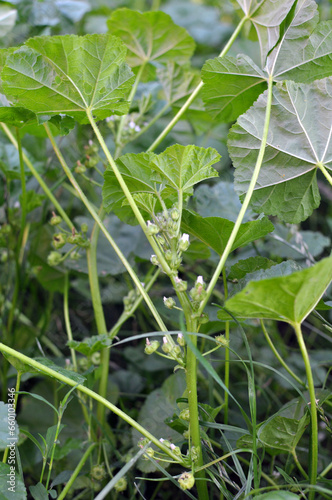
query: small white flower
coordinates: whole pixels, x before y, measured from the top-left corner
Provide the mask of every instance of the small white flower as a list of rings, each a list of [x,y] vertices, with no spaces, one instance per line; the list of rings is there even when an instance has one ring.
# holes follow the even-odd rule
[[[179,333],[177,338],[180,339],[184,338],[183,337],[183,334],[181,333]]]
[[[132,119],[129,123],[129,125],[128,125],[130,129],[135,129],[136,125],[134,121]]]
[[[181,241],[188,243],[189,243],[189,234],[183,233],[181,237]]]
[[[14,208],[20,208],[20,202],[18,201],[17,200],[14,204]]]
[[[170,446],[171,450],[173,450],[174,451],[176,447],[177,446],[173,443],[171,443]]]
[[[135,131],[138,132],[142,131],[141,130],[141,127],[138,125],[135,126]]]
[[[167,300],[167,298],[165,295],[163,298],[163,299],[164,304]]]
[[[165,439],[161,438],[158,440],[162,443],[165,441],[163,440]]]
[[[146,338],[146,345],[151,345],[150,340],[149,342],[149,338]]]
[[[175,281],[177,284],[181,282],[183,280],[181,279],[177,276],[175,277]]]
[[[197,284],[203,285],[204,283],[203,277],[202,276],[198,276],[196,281],[196,285]]]
[[[166,336],[164,336],[163,339],[163,343],[166,344],[168,343],[168,341]]]

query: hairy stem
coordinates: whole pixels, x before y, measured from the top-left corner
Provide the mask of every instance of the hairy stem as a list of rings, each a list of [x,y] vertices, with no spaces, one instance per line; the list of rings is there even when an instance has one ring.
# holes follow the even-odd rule
[[[240,211],[229,239],[212,278],[207,289],[207,293],[206,296],[200,305],[199,312],[202,313],[215,287],[223,268],[230,253],[240,227],[249,204],[257,181],[263,160],[267,139],[269,127],[272,98],[273,80],[272,76],[269,76],[268,83],[268,93],[263,134],[260,148],[253,174],[245,197]]]
[[[311,456],[309,476],[311,485],[315,485],[317,481],[318,452],[318,424],[317,417],[316,398],[313,377],[308,352],[303,337],[300,323],[294,323],[292,325],[295,331],[304,363],[307,377],[310,400],[311,431]],[[309,500],[313,500],[315,495],[315,490],[309,490]]]
[[[23,153],[23,158],[24,162],[27,166],[33,175],[36,179],[48,198],[53,204],[57,212],[63,219],[71,230],[74,226],[70,219],[50,190],[47,185],[32,164],[28,157]],[[10,130],[4,123],[1,123],[1,126],[7,136],[15,147],[18,150],[18,144]]]
[[[27,356],[1,343],[0,344],[0,351],[9,354],[24,363],[30,366],[38,371],[72,387],[74,387],[81,392],[104,405],[135,429],[141,434],[146,437],[162,451],[168,455],[173,460],[182,464],[182,460],[163,444],[154,436],[137,422],[120,409],[104,398],[95,392],[80,384],[70,378],[65,376]]]
[[[44,126],[47,132],[49,138],[62,167],[64,170],[69,180],[78,194],[85,206],[104,234],[106,238],[111,245],[128,272],[136,286],[142,295],[157,323],[161,331],[168,331],[156,308],[145,290],[136,274],[118,246],[113,239],[93,207],[83,192],[69,168],[62,155],[46,122]]]
[[[174,117],[167,126],[150,146],[147,151],[154,151],[156,148],[168,134],[173,128],[183,115],[190,106],[199,93],[204,84],[203,82],[200,82],[196,88]],[[233,33],[229,40],[219,55],[220,59],[225,56],[233,44],[240,32],[248,17],[244,17],[240,22]]]

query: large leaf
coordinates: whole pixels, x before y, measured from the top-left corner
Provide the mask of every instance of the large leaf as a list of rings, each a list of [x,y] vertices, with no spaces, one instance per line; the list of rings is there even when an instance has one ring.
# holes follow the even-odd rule
[[[124,8],[114,11],[107,23],[110,33],[117,36],[122,39],[128,49],[128,55],[127,60],[131,67],[135,67],[147,63],[165,63],[171,60],[175,61],[179,64],[186,63],[192,56],[195,46],[194,42],[185,29],[174,24],[170,16],[160,11],[155,11],[142,13]]]
[[[21,478],[18,474],[14,473],[14,476],[10,476],[12,469],[11,470],[12,465],[10,465],[0,462],[0,500],[27,500],[27,494],[25,486]],[[11,477],[15,477],[11,484],[7,481],[11,481]]]
[[[128,104],[124,99],[129,92],[134,78],[128,66],[125,62],[126,49],[123,43],[115,37],[108,35],[87,35],[83,37],[71,35],[50,37],[38,37],[27,40],[26,44],[8,57],[2,73],[2,84],[3,90],[9,99],[14,101],[16,105],[29,109],[39,115],[56,115],[60,113],[68,114],[81,122],[86,122],[86,110],[90,109],[97,118],[104,118],[113,113],[122,114],[128,112]]]
[[[235,316],[241,318],[251,318],[272,319],[292,323],[299,323],[303,321],[314,308],[330,283],[332,279],[332,257],[324,259],[314,266],[294,273],[286,276],[251,282],[239,293],[234,296],[225,303],[225,307]]]
[[[206,245],[214,250],[220,255],[222,254],[234,227],[234,223],[226,219],[218,217],[208,217],[204,218],[188,210],[184,210],[182,220],[182,229],[186,232],[193,235],[206,244]],[[247,222],[241,225],[234,243],[232,247],[232,251],[239,247],[243,246],[264,236],[273,231],[274,227],[272,223],[266,218],[255,221]]]
[[[264,158],[255,189],[263,192],[256,191],[253,201],[256,206],[260,204],[265,214],[276,215],[289,222],[301,222],[317,207],[319,199],[316,177],[316,170],[320,163],[332,170],[332,146],[331,137],[332,115],[331,97],[332,93],[332,79],[328,78],[307,85],[285,82],[274,87],[269,130]],[[254,169],[263,134],[267,96],[265,91],[253,106],[245,113],[231,129],[228,140],[230,156],[236,169],[235,174],[235,186],[240,195],[246,193]]]
[[[192,145],[188,146],[184,146],[176,144],[168,148],[162,153],[157,156],[153,159],[153,164],[155,168],[160,174],[163,180],[171,187],[176,190],[186,193],[192,193],[192,189],[194,185],[206,179],[218,176],[218,172],[211,166],[219,160],[220,156],[216,150],[212,148],[203,148]]]
[[[266,88],[266,76],[262,71],[248,56],[238,54],[237,58],[227,56],[210,60],[206,62],[202,69],[202,78],[204,85],[202,92],[202,96],[207,110],[211,112],[214,117],[218,117],[222,121],[229,122],[234,120],[248,108]]]
[[[280,26],[285,19],[292,7],[295,0],[264,0],[260,2],[256,0],[237,0],[243,11],[253,24],[256,30],[260,44],[262,65],[263,64],[269,51],[273,48],[278,41],[280,34]]]

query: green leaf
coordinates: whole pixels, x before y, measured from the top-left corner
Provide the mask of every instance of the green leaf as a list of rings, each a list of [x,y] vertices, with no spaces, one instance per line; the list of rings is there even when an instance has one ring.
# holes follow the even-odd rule
[[[17,424],[15,411],[13,412],[13,408],[6,404],[2,401],[0,401],[0,450],[5,450],[7,447],[9,445],[17,442],[19,434],[19,428]],[[15,426],[15,430],[10,432],[9,427],[9,422],[11,426]],[[14,417],[13,420],[8,420],[9,415],[12,417]],[[14,392],[12,396],[15,396]]]
[[[231,267],[228,277],[228,279],[233,280],[238,280],[242,278],[247,274],[262,269],[268,269],[276,264],[275,262],[269,259],[259,256],[254,257],[250,257],[247,259],[239,261]]]
[[[128,50],[127,60],[131,67],[135,67],[147,63],[166,63],[173,60],[180,64],[186,63],[192,56],[195,46],[194,40],[190,36],[185,29],[176,25],[168,15],[160,11],[155,11],[142,13],[124,8],[113,12],[107,23],[110,33],[120,38],[125,44]]]
[[[5,463],[0,462],[0,500],[27,500],[27,495],[26,488],[19,475],[14,472],[14,479],[12,482],[13,484],[8,483],[8,479],[10,482],[11,480],[9,475],[13,472],[11,468],[14,465],[3,464]]]
[[[279,490],[277,491],[271,491],[267,493],[260,495],[256,496],[256,500],[297,500],[301,498],[300,496],[296,495],[295,494],[288,491]]]
[[[66,342],[68,346],[85,355],[90,357],[94,353],[99,351],[105,347],[110,347],[112,343],[112,339],[108,338],[106,334],[103,335],[93,336],[85,339],[81,342],[73,340]]]
[[[260,69],[248,56],[240,54],[236,59],[230,56],[226,56],[207,61],[202,69],[202,79],[204,83],[202,91],[202,96],[207,110],[210,111],[214,118],[218,117],[220,121],[228,122],[236,120],[238,116],[246,111],[267,87],[266,80],[266,76]]]
[[[29,485],[29,489],[30,493],[34,500],[49,500],[48,492],[47,491],[45,487],[42,483],[37,483],[36,485],[30,486]]]
[[[153,158],[153,165],[167,185],[178,191],[191,194],[193,186],[203,180],[218,176],[218,172],[210,166],[214,164],[221,158],[216,150],[212,148],[201,148],[193,145],[185,146],[176,144],[166,149],[164,152]]]
[[[243,11],[253,24],[256,30],[260,44],[262,65],[263,67],[267,54],[271,51],[278,41],[280,34],[280,26],[290,11],[295,0],[278,0],[277,2],[274,0],[267,0],[260,2],[256,0],[237,0]]]
[[[251,318],[272,319],[292,323],[300,323],[307,317],[317,304],[332,279],[332,256],[322,260],[314,266],[294,273],[287,276],[280,277],[251,282],[239,293],[226,301],[225,306],[234,316],[241,318]]]
[[[130,90],[134,78],[128,66],[125,62],[126,50],[122,42],[116,38],[109,35],[88,35],[81,37],[72,35],[49,37],[37,37],[29,39],[24,46],[8,56],[2,75],[2,85],[4,93],[19,106],[29,109],[39,115],[56,115],[63,113],[71,116],[82,123],[87,121],[86,110],[90,109],[97,118],[102,119],[112,114],[125,114],[128,110],[128,103],[124,101]]]
[[[199,75],[191,68],[177,64],[173,61],[169,61],[165,67],[157,68],[157,75],[163,90],[162,94],[168,104],[171,105],[184,98],[186,98],[194,91],[200,80]]]
[[[204,218],[188,210],[184,210],[182,220],[182,229],[186,232],[193,235],[206,244],[206,245],[214,250],[220,255],[222,254],[234,227],[234,223],[225,219],[218,217],[208,217]],[[247,222],[241,225],[231,251],[234,251],[237,247],[245,246],[249,243],[265,236],[274,229],[273,224],[266,218],[255,221]]]
[[[49,368],[66,377],[69,378],[77,384],[84,384],[85,378],[84,376],[70,370],[68,370],[57,365],[50,360],[44,357],[39,357],[33,359],[35,359],[35,360]]]
[[[4,37],[5,35],[11,31],[15,24],[17,16],[17,10],[12,8],[8,6],[1,6],[0,9],[0,37]]]
[[[41,194],[36,193],[35,191],[30,190],[26,192],[27,196],[27,212],[30,212],[42,205],[43,200],[47,197],[46,196]],[[19,198],[20,200],[21,206],[22,204],[23,199],[22,197],[22,193]]]
[[[269,130],[263,163],[256,185],[253,201],[253,206],[257,208],[260,203],[265,213],[277,215],[284,220],[298,222],[305,219],[317,206],[319,199],[316,178],[317,165],[323,164],[332,170],[332,146],[330,130],[332,119],[332,109],[330,105],[330,95],[332,95],[332,79],[328,78],[307,85],[290,82],[279,83],[274,87]],[[242,195],[247,191],[256,161],[263,133],[267,95],[265,91],[247,112],[241,116],[231,130],[228,139],[229,151],[235,167],[235,188]]]

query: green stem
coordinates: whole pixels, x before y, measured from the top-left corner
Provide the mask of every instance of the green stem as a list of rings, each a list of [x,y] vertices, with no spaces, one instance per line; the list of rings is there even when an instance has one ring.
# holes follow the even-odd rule
[[[90,246],[87,251],[87,255],[88,271],[91,296],[98,335],[107,334],[107,328],[101,299],[98,275],[97,262],[97,251],[98,239],[100,231],[100,227],[95,222],[90,239]],[[109,369],[110,349],[106,348],[101,351],[101,363],[102,369],[99,387],[99,394],[106,399],[107,392]],[[97,418],[101,425],[104,425],[105,421],[105,406],[99,403],[97,410]],[[101,221],[105,214],[103,208],[101,207],[98,215]]]
[[[317,165],[318,167],[324,175],[332,187],[332,178],[328,171],[327,170],[322,163],[318,163]]]
[[[173,128],[182,116],[192,103],[199,93],[204,84],[203,82],[200,82],[196,88],[174,117],[167,126],[151,145],[147,151],[154,151],[156,148],[168,134]],[[240,22],[233,33],[229,40],[219,55],[219,59],[225,56],[231,47],[241,30],[247,19],[245,16]]]
[[[115,158],[116,156],[117,158],[122,148],[121,140],[123,129],[126,119],[127,115],[123,115],[120,120],[115,142],[116,144]],[[134,84],[128,97],[128,100],[131,106],[131,104],[133,99],[136,93],[137,88],[143,72],[146,65],[146,63],[143,63],[140,67],[136,76],[136,78]]]
[[[65,161],[56,143],[47,123],[45,123],[44,126],[56,154],[67,176],[74,188],[76,190],[85,206],[104,234],[106,238],[111,245],[131,277],[133,281],[143,297],[156,321],[161,331],[168,331],[151,299],[146,292],[135,272],[125,257],[122,252],[109,233],[100,218],[83,192],[80,187]]]
[[[32,164],[28,157],[23,153],[23,158],[24,162],[28,167],[31,172],[36,179],[48,198],[53,204],[55,208],[58,213],[63,219],[71,230],[74,226],[64,210],[62,208],[60,204],[54,196],[42,178]],[[7,136],[15,147],[18,150],[18,144],[11,132],[9,128],[3,123],[1,123],[1,126]]]
[[[293,450],[292,455],[296,465],[304,478],[304,479],[308,480],[308,476],[306,472],[304,470],[300,462],[299,461],[295,450]]]
[[[309,357],[303,337],[300,323],[293,323],[292,325],[295,331],[305,366],[306,373],[310,398],[311,431],[311,457],[309,479],[310,477],[310,484],[314,486],[316,484],[317,480],[318,452],[318,429],[317,414],[315,390],[313,377]],[[313,500],[316,492],[312,489],[309,493],[309,500]]]
[[[132,418],[120,409],[104,398],[95,392],[80,384],[70,378],[65,376],[27,356],[1,343],[0,344],[0,351],[8,354],[12,356],[35,369],[39,372],[43,373],[59,381],[77,389],[91,398],[103,404],[115,414],[117,415],[140,433],[147,438],[162,451],[167,454],[170,458],[178,463],[183,464],[183,462],[179,461],[179,457],[172,452],[172,450],[163,445],[159,440]]]
[[[198,468],[203,466],[202,446],[201,444],[199,423],[197,389],[197,360],[193,351],[189,348],[187,348],[186,361],[186,382],[188,397],[189,412],[190,418],[189,425],[190,430],[191,446],[195,446],[198,451],[198,460],[196,464]],[[196,483],[199,500],[208,500],[209,498],[206,481],[204,480],[205,476],[204,470],[200,470],[195,473],[195,477],[199,479]],[[193,332],[197,330],[197,322],[190,317],[186,317],[187,323],[187,329],[189,332]],[[197,335],[190,335],[190,338],[195,347],[197,347]]]
[[[172,273],[158,245],[155,241],[153,237],[148,233],[147,225],[133,197],[114,160],[98,128],[92,114],[90,110],[87,110],[87,115],[91,125],[100,144],[111,167],[129,204],[133,211],[135,216],[141,227],[144,233],[155,253],[164,271],[169,275]]]
[[[15,391],[15,399],[14,397],[15,403],[15,412],[16,412],[18,397],[19,394],[18,394],[20,387],[22,372],[18,370],[17,375]],[[2,463],[6,463],[9,451],[9,449],[7,446],[4,451]]]
[[[230,352],[229,348],[230,334],[230,322],[226,320],[225,329],[225,336],[226,340],[225,353],[225,365],[224,382],[227,389],[224,393],[224,423],[227,424],[228,422],[229,398],[228,393],[229,389],[230,369]],[[223,269],[224,296],[226,301],[228,297],[228,290],[226,274],[225,270]]]
[[[50,458],[48,472],[46,481],[45,488],[48,489],[52,471],[54,458],[55,449],[58,441],[58,437],[60,432],[60,428],[62,416],[62,412],[59,412],[58,417],[57,426],[54,438],[54,444],[53,442]]]
[[[24,168],[24,164],[22,147],[20,134],[18,128],[16,127],[17,146],[19,155],[20,171],[21,185],[22,193],[21,200],[22,198],[21,209],[21,223],[20,234],[18,240],[18,248],[20,248],[23,239],[23,235],[26,223],[27,205],[26,182]]]
[[[58,497],[58,500],[64,500],[66,496],[73,484],[88,458],[91,453],[97,445],[98,444],[94,443],[90,445],[90,446],[85,452],[75,469],[69,480],[66,484],[66,485]]]
[[[69,313],[69,302],[68,298],[69,292],[69,277],[68,273],[65,274],[64,289],[64,302],[63,306],[64,310],[64,314],[65,324],[67,336],[69,341],[73,341],[72,329],[71,328]],[[77,371],[77,364],[76,353],[74,349],[70,348],[71,355],[72,361],[75,371]]]
[[[261,320],[261,324],[264,335],[273,353],[280,363],[289,374],[290,375],[301,385],[305,388],[307,388],[306,384],[293,372],[282,358],[277,350],[274,345],[268,333],[264,324],[263,320]]]
[[[251,199],[259,174],[263,160],[269,127],[272,99],[273,79],[270,74],[268,81],[268,92],[265,119],[261,144],[256,163],[250,183],[240,211],[226,246],[216,269],[207,289],[207,294],[200,306],[199,312],[202,313],[208,301],[219,278],[220,274],[231,251],[238,232]]]

